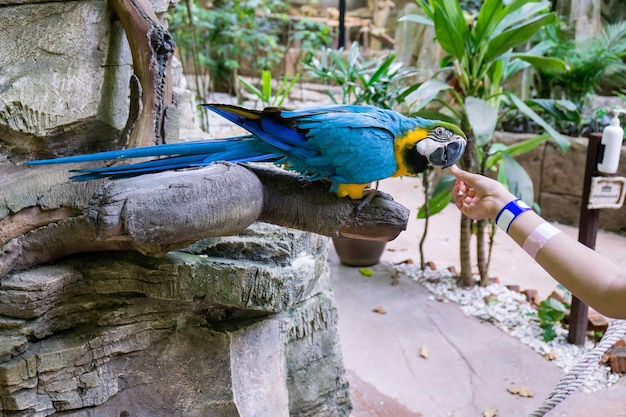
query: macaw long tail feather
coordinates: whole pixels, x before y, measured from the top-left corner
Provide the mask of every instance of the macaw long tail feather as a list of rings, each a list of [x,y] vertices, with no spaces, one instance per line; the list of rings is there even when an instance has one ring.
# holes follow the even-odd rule
[[[219,153],[209,155],[205,154],[201,155],[175,156],[162,159],[134,164],[99,168],[73,170],[70,171],[82,174],[70,178],[75,181],[86,181],[95,179],[108,177],[114,179],[118,179],[150,173],[160,172],[168,170],[205,166],[213,162],[220,161],[226,161],[234,163],[255,162],[264,161],[271,162],[276,160],[280,156],[272,154],[267,154],[244,157],[234,157]]]
[[[226,139],[197,142],[189,142],[123,150],[105,152],[54,159],[33,161],[27,164],[34,165],[83,162],[105,160],[115,160],[123,158],[133,158],[159,156],[166,156],[164,158],[131,164],[96,168],[77,169],[72,171],[80,174],[71,178],[76,181],[84,181],[107,177],[116,179],[169,170],[205,166],[217,161],[226,161],[234,163],[266,161],[275,162],[284,156],[273,153],[268,145],[250,135]]]
[[[233,143],[240,142],[252,138],[251,134],[226,139],[222,139],[193,142],[186,142],[120,150],[108,151],[104,152],[51,159],[38,160],[26,162],[29,165],[36,165],[85,162],[91,161],[112,160],[126,158],[136,158],[156,156],[163,156],[186,155],[209,154],[225,150]]]

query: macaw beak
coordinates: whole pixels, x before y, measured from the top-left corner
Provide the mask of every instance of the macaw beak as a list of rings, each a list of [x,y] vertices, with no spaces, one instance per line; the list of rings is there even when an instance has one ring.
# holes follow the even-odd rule
[[[452,142],[446,147],[446,161],[442,167],[443,168],[447,168],[451,166],[457,162],[463,155],[465,150],[466,145],[466,141],[463,139],[458,141]]]
[[[448,168],[457,162],[462,156],[465,150],[466,142],[464,138],[459,136],[456,140],[450,142],[438,148],[428,156],[429,161],[432,165],[439,166],[443,168]]]

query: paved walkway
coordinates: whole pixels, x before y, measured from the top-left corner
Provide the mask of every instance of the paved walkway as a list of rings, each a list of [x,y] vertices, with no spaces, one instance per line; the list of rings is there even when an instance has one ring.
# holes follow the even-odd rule
[[[374,277],[364,277],[354,268],[341,266],[332,248],[330,258],[333,286],[339,313],[339,328],[345,363],[352,388],[353,417],[398,417],[481,416],[488,408],[497,408],[499,417],[526,416],[537,408],[563,375],[563,371],[512,337],[489,324],[465,315],[456,304],[429,300],[429,291],[404,276],[395,286],[383,268],[373,268]],[[536,289],[545,297],[557,284],[503,233],[497,234],[490,275],[498,276],[503,283]],[[394,262],[410,258],[419,263],[418,245],[424,223],[415,219],[415,214],[423,199],[418,180],[405,178],[384,181],[380,187],[412,211],[409,229],[388,246],[383,258]],[[615,386],[593,393],[577,392],[547,416],[599,416],[626,417],[626,379],[622,378]],[[453,265],[458,266],[458,236],[459,214],[455,207],[451,206],[430,220],[425,260],[434,262],[439,269]],[[626,237],[600,232],[596,248],[626,266]],[[510,394],[506,388],[522,384],[534,394],[530,399]],[[428,359],[422,358],[419,353],[423,344],[430,350]],[[382,307],[387,314],[377,314],[371,311],[376,307]],[[574,228],[562,227],[567,234],[577,235]]]

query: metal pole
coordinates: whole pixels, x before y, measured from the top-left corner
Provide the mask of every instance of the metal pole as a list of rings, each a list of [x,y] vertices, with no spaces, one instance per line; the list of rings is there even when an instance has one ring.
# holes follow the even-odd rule
[[[599,209],[588,209],[592,177],[600,175],[597,170],[598,156],[598,152],[602,135],[599,133],[591,133],[589,137],[586,159],[582,199],[581,203],[578,241],[595,250],[597,232],[599,227]],[[569,323],[568,343],[579,345],[584,345],[586,338],[588,319],[588,306],[573,295]]]
[[[339,50],[345,46],[346,31],[345,26],[346,0],[339,0],[339,25],[338,44],[337,46]]]

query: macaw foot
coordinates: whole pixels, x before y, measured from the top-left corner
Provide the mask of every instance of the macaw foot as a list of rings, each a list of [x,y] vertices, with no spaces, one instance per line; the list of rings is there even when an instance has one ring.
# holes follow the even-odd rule
[[[359,214],[375,197],[379,195],[380,194],[376,191],[378,190],[369,189],[367,190],[363,190],[362,194],[362,198],[358,205],[354,208],[353,212],[355,216]]]

